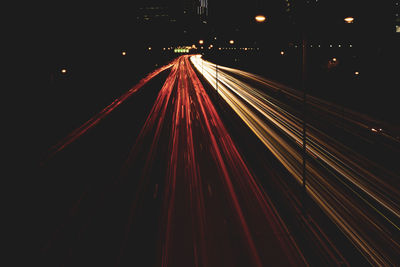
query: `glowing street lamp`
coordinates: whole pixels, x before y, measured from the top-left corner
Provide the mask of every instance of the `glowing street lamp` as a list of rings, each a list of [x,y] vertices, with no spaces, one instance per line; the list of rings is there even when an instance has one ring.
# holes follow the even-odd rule
[[[266,19],[266,17],[265,16],[260,14],[261,15],[256,15],[255,18],[256,22],[261,23],[265,21]]]
[[[354,22],[354,18],[352,17],[346,17],[344,20],[345,22],[349,24]]]
[[[199,40],[199,44],[201,45],[205,43],[204,42],[203,40]]]
[[[229,42],[230,44],[234,44],[234,40],[230,40]]]

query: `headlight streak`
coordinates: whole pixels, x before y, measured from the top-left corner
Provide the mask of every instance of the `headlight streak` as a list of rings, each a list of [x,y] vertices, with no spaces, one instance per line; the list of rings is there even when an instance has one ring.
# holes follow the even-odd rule
[[[213,250],[219,250],[211,240],[215,239],[219,243],[224,244],[229,241],[218,237],[221,227],[235,230],[237,244],[242,250],[239,256],[247,259],[247,265],[256,266],[264,266],[272,257],[264,248],[270,245],[278,256],[274,255],[275,259],[293,266],[309,266],[270,200],[251,173],[235,146],[201,83],[190,64],[188,56],[183,56],[178,59],[159,94],[151,112],[126,162],[124,173],[128,175],[129,167],[140,157],[146,158],[140,181],[140,192],[144,190],[157,154],[162,136],[168,133],[170,155],[167,165],[164,193],[159,194],[163,196],[160,235],[160,266],[176,266],[177,261],[181,263],[183,250],[189,266],[218,266],[217,262],[222,259]],[[210,210],[215,210],[216,201],[222,202],[224,210],[209,217]],[[225,264],[234,265],[235,254],[223,259]],[[214,173],[210,180],[204,173],[211,168]],[[144,139],[150,140],[150,149],[143,148]],[[204,192],[218,192],[212,199],[208,198]],[[169,127],[167,115],[172,113],[171,125]],[[220,225],[228,213],[228,223]],[[137,200],[133,203],[132,220]],[[122,255],[126,249],[124,245],[121,250]],[[126,237],[131,230],[128,225]],[[201,146],[208,152],[202,152]],[[205,169],[204,161],[208,162]],[[258,231],[262,233],[261,238]],[[211,236],[218,233],[216,237]]]
[[[170,63],[166,65],[161,67],[150,73],[137,84],[115,100],[101,111],[79,127],[73,131],[71,133],[58,143],[51,147],[49,152],[45,159],[42,162],[43,165],[44,163],[67,146],[72,143],[81,136],[96,125],[110,113],[121,104],[140,89],[152,79],[162,72],[170,68],[175,64],[175,60]]]
[[[308,124],[307,152],[315,158],[307,166],[307,174],[310,178],[306,188],[311,197],[318,203],[327,214],[349,238],[370,262],[377,265],[383,265],[399,263],[400,245],[391,235],[399,236],[399,225],[400,211],[398,198],[399,192],[373,173],[367,166],[369,162],[364,159],[364,163],[357,159],[357,154],[341,145],[314,127]],[[297,100],[301,100],[300,94],[294,90],[264,79],[256,75],[230,68],[218,66],[219,71],[218,80],[218,93],[294,177],[300,184],[302,181],[300,164],[302,159],[299,149],[302,145],[301,118],[296,118],[285,105],[277,105],[272,103],[269,96],[232,76],[227,72],[232,72],[264,84],[276,90],[280,90]],[[203,61],[199,55],[191,57],[193,64],[209,83],[215,88],[215,64]],[[350,114],[355,114],[353,118],[349,116],[343,119],[369,130],[368,124],[377,122],[360,114],[346,110]],[[336,114],[332,104],[310,96],[309,105],[332,115]],[[342,193],[340,186],[344,185],[348,192]],[[379,170],[386,175],[392,175],[384,170]],[[279,137],[282,132],[287,138]],[[256,112],[246,106],[251,106]],[[371,166],[378,166],[371,162]],[[352,119],[355,117],[361,120]]]

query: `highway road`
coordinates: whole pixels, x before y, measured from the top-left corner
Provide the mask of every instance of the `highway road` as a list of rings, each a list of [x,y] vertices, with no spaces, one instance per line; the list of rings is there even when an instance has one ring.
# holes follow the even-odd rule
[[[168,69],[169,74],[160,90],[149,114],[118,174],[99,191],[84,191],[73,207],[72,216],[68,216],[68,224],[56,228],[54,236],[48,240],[44,249],[45,258],[49,264],[84,265],[102,264],[123,266],[145,262],[145,266],[264,266],[268,264],[280,264],[286,266],[306,266],[307,262],[270,199],[238,151],[192,66],[188,56],[182,56],[151,74],[52,148],[42,165],[51,164],[53,158],[108,116],[112,111],[159,73]]]
[[[307,96],[307,167],[306,194],[302,191],[302,144],[303,105],[301,92],[251,73],[215,64],[196,56],[183,55],[151,73],[116,100],[53,146],[42,161],[43,187],[52,192],[44,194],[38,217],[43,226],[41,239],[42,265],[83,266],[286,266],[348,266],[352,265],[395,266],[400,263],[400,191],[398,159],[400,144],[396,130],[377,120],[311,96]]]

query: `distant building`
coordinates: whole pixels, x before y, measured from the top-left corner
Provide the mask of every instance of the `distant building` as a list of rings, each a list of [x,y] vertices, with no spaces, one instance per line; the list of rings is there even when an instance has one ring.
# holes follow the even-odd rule
[[[199,3],[199,5],[197,7],[197,14],[202,17],[207,17],[208,15],[208,0],[200,0]]]
[[[147,23],[175,23],[176,19],[172,16],[170,10],[168,6],[160,5],[156,5],[152,4],[154,5],[144,6],[139,8],[137,14],[136,18],[138,22]]]
[[[182,0],[182,5],[183,13],[188,16],[193,16],[205,21],[208,15],[208,0]]]

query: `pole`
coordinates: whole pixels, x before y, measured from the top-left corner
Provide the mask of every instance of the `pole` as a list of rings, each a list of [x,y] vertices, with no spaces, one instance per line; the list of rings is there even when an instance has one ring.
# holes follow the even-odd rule
[[[306,72],[307,66],[307,41],[305,25],[306,27],[305,17],[303,17],[302,26],[301,24],[302,30],[302,69],[301,73],[302,79],[301,84],[303,92],[303,143],[302,152],[303,156],[302,169],[302,174],[303,196],[303,210],[305,213],[306,209],[307,191],[306,187],[307,177],[306,169],[307,155],[307,140],[306,136],[307,122],[306,123],[307,115],[307,82],[306,84],[307,76],[307,70]],[[304,9],[303,11],[303,16],[305,15]]]
[[[202,75],[204,76],[203,68],[203,64],[204,60],[205,59],[201,58],[202,62]]]
[[[306,183],[306,157],[307,153],[306,148],[306,120],[307,104],[306,106],[307,96],[306,87],[305,83],[306,75],[306,41],[304,36],[303,35],[302,48],[302,79],[303,99],[303,186],[305,191]]]
[[[218,66],[216,63],[216,88],[218,94]]]

